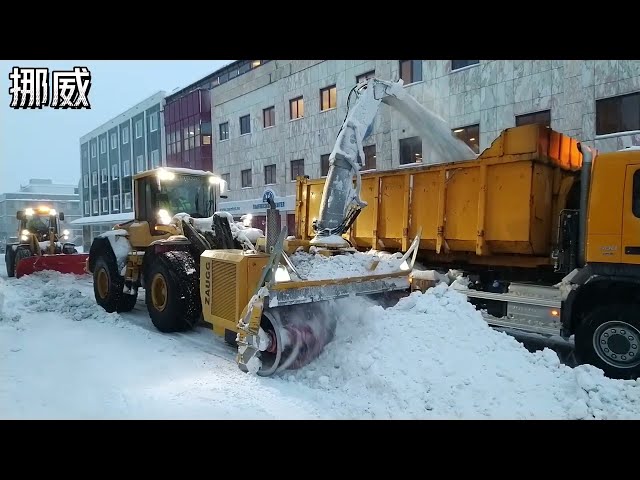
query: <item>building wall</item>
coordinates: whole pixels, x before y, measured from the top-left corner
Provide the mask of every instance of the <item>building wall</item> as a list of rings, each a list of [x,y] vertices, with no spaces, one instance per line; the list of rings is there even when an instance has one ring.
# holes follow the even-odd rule
[[[212,97],[212,123],[217,173],[227,175],[230,183],[229,200],[236,201],[260,198],[265,187],[265,166],[276,164],[276,195],[295,195],[291,174],[293,160],[304,159],[304,174],[314,178],[321,176],[321,156],[331,152],[339,129],[346,115],[347,96],[359,75],[374,71],[378,78],[396,80],[401,76],[399,60],[281,60],[270,62],[257,69],[217,87]],[[419,102],[443,117],[454,131],[461,129],[466,141],[478,151],[485,149],[504,129],[515,126],[517,116],[547,111],[551,127],[605,151],[614,150],[630,145],[640,145],[640,95],[625,99],[627,115],[633,117],[626,126],[612,127],[616,132],[606,135],[596,135],[596,103],[601,99],[640,91],[640,61],[606,60],[538,60],[462,61],[471,64],[458,68],[448,60],[418,60],[411,63],[419,78],[407,79],[405,87]],[[414,129],[396,112],[382,104],[375,121],[372,133],[364,142],[365,146],[375,146],[375,169],[398,168],[401,164],[401,140],[416,136]],[[335,109],[320,112],[320,90],[331,85],[336,85],[337,104]],[[304,98],[304,118],[291,120],[289,100],[299,96]],[[275,105],[275,126],[264,129],[263,110]],[[250,114],[251,133],[240,135],[239,118]],[[241,187],[241,171],[251,169],[251,187]],[[621,116],[614,105],[607,112],[600,106],[600,117]],[[220,140],[220,124],[229,124],[229,139]],[[426,143],[420,155],[425,163],[433,159]]]
[[[132,211],[133,204],[132,191],[132,176],[139,172],[165,164],[162,131],[163,118],[161,114],[165,93],[160,91],[120,115],[80,138],[81,178],[81,196],[83,216],[95,216]]]

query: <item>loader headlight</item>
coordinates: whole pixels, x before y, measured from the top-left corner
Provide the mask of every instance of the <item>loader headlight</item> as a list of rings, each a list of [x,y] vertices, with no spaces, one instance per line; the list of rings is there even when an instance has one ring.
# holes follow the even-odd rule
[[[219,177],[213,176],[209,176],[208,179],[210,184],[216,185],[214,184],[219,184],[221,180]]]
[[[22,241],[26,241],[28,240],[28,236],[26,235],[22,235],[21,238]]]
[[[68,240],[69,236],[67,235],[63,235],[63,240]]]
[[[276,270],[275,275],[275,280],[277,283],[280,282],[286,282],[291,280],[291,279],[290,275],[285,266],[279,265]]]
[[[160,209],[157,214],[158,216],[158,223],[165,225],[168,225],[171,221],[171,217],[168,211],[164,209]]]
[[[34,212],[33,208],[28,208],[25,210],[25,214],[28,216],[32,216],[34,213]]]
[[[29,234],[29,230],[25,229],[24,230],[23,229],[21,233],[24,237],[25,236]]]
[[[69,230],[65,229],[64,231],[63,229],[63,235],[68,235],[70,234]]]
[[[51,209],[49,212],[50,217],[51,216],[55,216],[57,213],[55,209]]]

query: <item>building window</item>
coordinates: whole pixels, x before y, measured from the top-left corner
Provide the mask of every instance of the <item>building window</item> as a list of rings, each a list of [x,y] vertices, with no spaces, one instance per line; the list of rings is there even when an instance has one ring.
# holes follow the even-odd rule
[[[400,154],[400,165],[410,164],[418,162],[422,162],[422,142],[421,137],[417,136],[399,140]]]
[[[96,143],[91,143],[91,157],[94,158],[98,155],[97,154]]]
[[[292,120],[300,118],[303,118],[304,114],[304,101],[302,96],[295,98],[290,100],[290,119]]]
[[[145,167],[144,157],[143,155],[139,155],[138,157],[137,155],[136,162],[137,172],[140,172],[144,171],[146,166]]]
[[[89,186],[89,178],[88,174],[84,174],[83,177],[83,184],[84,188],[88,188]]]
[[[100,141],[100,153],[102,154],[106,153],[107,149],[106,140],[106,138],[101,138]]]
[[[453,71],[472,65],[479,64],[479,60],[452,60],[451,66],[451,70]]]
[[[337,105],[337,94],[336,85],[334,85],[320,90],[320,94],[321,106],[320,104],[321,111],[327,111],[325,110],[335,109]]]
[[[131,175],[130,162],[129,160],[125,160],[123,163],[123,177],[128,177]]]
[[[263,110],[263,120],[264,128],[266,128],[271,127],[275,125],[275,106],[271,106]]]
[[[537,112],[516,116],[516,127],[533,124],[540,124],[549,127],[551,123],[550,110],[543,111]]]
[[[84,213],[85,215],[89,215],[91,213],[90,210],[90,202],[88,201],[84,201]]]
[[[130,192],[126,192],[124,195],[124,208],[127,209],[131,209],[131,194]]]
[[[362,165],[362,170],[371,170],[376,169],[376,145],[372,145],[368,146],[363,146],[363,152],[365,157],[363,167]]]
[[[150,132],[154,132],[158,130],[158,116],[157,112],[156,112],[149,114],[149,120]]]
[[[102,212],[105,213],[109,213],[109,200],[107,197],[103,197],[102,200]]]
[[[160,158],[159,151],[158,149],[151,151],[151,160],[152,168],[156,168],[160,166]]]
[[[222,180],[226,182],[226,186],[227,190],[229,190],[231,189],[230,180],[230,173],[226,173],[221,175]]]
[[[110,136],[110,143],[111,149],[113,149],[117,148],[117,135],[114,131]]]
[[[242,188],[247,188],[252,186],[252,174],[251,169],[246,169],[241,171],[241,184]]]
[[[640,130],[640,93],[629,94],[602,99],[596,101],[596,135],[602,135],[621,132],[636,131]]]
[[[137,139],[142,137],[143,135],[143,121],[142,119],[135,121],[135,138]]]
[[[115,211],[119,211],[120,209],[120,199],[119,195],[113,195],[112,198],[112,209]]]
[[[129,128],[130,127],[126,126],[122,128],[122,143],[124,144],[128,144],[129,142]]]
[[[292,160],[290,166],[291,164],[291,180],[294,181],[296,180],[298,176],[304,176],[304,159],[299,159],[295,160]]]
[[[422,60],[400,60],[399,64],[400,68],[400,77],[403,81],[405,85],[416,82],[422,81]]]
[[[453,130],[454,135],[461,140],[467,144],[475,153],[479,153],[479,124],[458,128]]]
[[[107,183],[108,181],[108,169],[106,168],[102,168],[101,171],[101,179],[103,184]]]
[[[119,173],[119,165],[117,164],[113,164],[111,168],[112,168],[112,180],[118,179]]]
[[[98,173],[96,172],[92,172],[92,184],[93,186],[97,186],[98,184]]]
[[[321,177],[325,177],[328,175],[329,167],[329,162],[330,154],[324,154],[326,155],[321,155],[320,159],[321,161]]]
[[[264,167],[264,173],[265,179],[264,181],[265,185],[269,185],[276,184],[276,166],[275,164],[271,164]]]
[[[228,140],[229,138],[229,124],[228,122],[224,122],[219,125],[219,133],[220,141]]]
[[[250,123],[250,115],[246,115],[239,118],[240,125],[240,135],[248,134],[251,132]]]
[[[371,78],[375,76],[375,70],[371,70],[356,77],[356,84],[358,84]]]
[[[99,203],[98,199],[93,199],[93,212],[94,214],[98,214],[99,212]]]

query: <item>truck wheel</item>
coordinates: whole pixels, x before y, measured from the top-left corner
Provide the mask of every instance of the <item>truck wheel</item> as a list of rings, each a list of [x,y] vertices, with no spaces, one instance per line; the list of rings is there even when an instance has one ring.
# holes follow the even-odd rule
[[[136,303],[137,294],[131,295],[123,293],[124,283],[124,279],[117,270],[117,266],[115,258],[112,253],[103,251],[99,255],[95,262],[95,266],[93,272],[93,279],[94,293],[96,301],[103,309],[109,313],[116,312],[127,312],[133,309]]]
[[[640,318],[638,314],[640,307],[636,305],[623,304],[601,305],[589,313],[577,330],[575,339],[576,355],[579,362],[593,365],[603,370],[607,377],[622,379],[634,379],[640,376]]]
[[[9,277],[15,277],[15,268],[14,264],[15,260],[15,252],[11,246],[9,246],[6,252],[5,257],[5,263],[7,275]]]
[[[171,251],[158,254],[148,268],[145,279],[145,297],[147,308],[153,324],[160,332],[167,333],[188,330],[194,326],[200,315],[200,305],[199,288],[194,259],[188,252],[180,251]]]

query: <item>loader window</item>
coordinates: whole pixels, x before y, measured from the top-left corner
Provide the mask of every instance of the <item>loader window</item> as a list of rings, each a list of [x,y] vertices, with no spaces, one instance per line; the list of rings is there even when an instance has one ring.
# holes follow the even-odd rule
[[[640,168],[634,172],[633,178],[632,193],[632,211],[635,217],[640,218]]]
[[[214,199],[212,195],[214,189],[210,185],[206,176],[183,175],[177,175],[174,179],[161,182],[161,186],[157,196],[157,209],[166,209],[171,216],[180,213],[186,213],[195,218],[205,218],[210,216],[215,205]]]
[[[47,234],[50,227],[50,217],[47,215],[33,215],[28,218],[26,224],[26,229],[32,233],[41,234]],[[635,190],[635,183],[634,185],[634,192]]]

